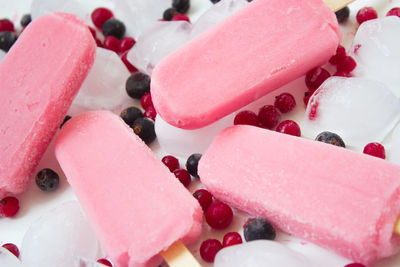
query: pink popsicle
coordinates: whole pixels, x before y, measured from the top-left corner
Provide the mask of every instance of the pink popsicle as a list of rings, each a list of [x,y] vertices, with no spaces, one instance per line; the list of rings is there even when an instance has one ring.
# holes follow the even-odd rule
[[[73,99],[80,87],[94,61],[96,45],[86,25],[74,16],[60,13],[54,13],[42,17],[32,22],[23,32],[0,65],[0,115],[0,198],[8,194],[18,194],[23,192],[34,170],[63,119]]]
[[[153,102],[158,113],[169,124],[186,129],[193,129],[205,126],[231,113],[289,82],[303,75],[312,68],[326,63],[335,52],[341,37],[336,18],[333,12],[319,0],[254,0],[249,5],[207,31],[168,56],[158,63],[152,74],[151,90]]]
[[[108,111],[94,111],[77,116],[66,123],[56,138],[55,150],[56,156],[66,176],[99,238],[108,256],[119,266],[156,266],[162,259],[157,255],[178,240],[189,243],[198,238],[201,232],[202,216],[202,210],[198,203],[189,192],[154,155],[150,150],[119,117]]]
[[[394,226],[400,214],[400,167],[380,159],[368,156],[331,145],[278,133],[251,126],[234,126],[220,133],[200,160],[199,167],[199,174],[202,181],[215,197],[253,215],[265,217],[282,230],[334,251],[357,262],[370,264],[381,258],[390,256],[399,251],[400,235],[394,233]]]

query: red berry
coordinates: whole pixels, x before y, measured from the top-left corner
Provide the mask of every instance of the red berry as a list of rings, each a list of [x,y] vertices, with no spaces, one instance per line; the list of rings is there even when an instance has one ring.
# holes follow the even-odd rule
[[[337,70],[340,71],[344,72],[349,73],[355,69],[357,65],[356,61],[351,57],[350,56],[346,56],[346,57],[337,63]]]
[[[168,156],[164,156],[161,161],[166,165],[171,172],[172,172],[179,168],[179,160],[175,157],[171,155],[166,155]]]
[[[379,143],[375,142],[374,143],[370,143],[365,146],[363,152],[365,154],[366,154],[380,158],[385,159],[385,150],[384,146]]]
[[[208,208],[205,213],[205,217],[207,222],[212,228],[217,229],[224,229],[228,227],[231,223],[233,219],[233,214],[232,210],[227,204],[220,202],[216,202],[211,204]]]
[[[151,98],[151,93],[148,93],[144,94],[141,98],[141,106],[144,108],[142,109],[147,109],[149,107],[153,106],[152,97]]]
[[[108,260],[104,258],[100,258],[102,259],[98,259],[97,262],[102,264],[106,266],[113,267],[112,263]]]
[[[103,45],[101,41],[97,38],[95,39],[97,47],[103,47]]]
[[[356,17],[358,23],[361,24],[366,21],[370,20],[375,19],[378,17],[377,13],[374,8],[370,7],[365,7],[361,9],[360,9],[357,14]]]
[[[179,13],[173,17],[172,20],[173,21],[186,21],[190,23],[190,20],[188,16],[184,14]]]
[[[352,77],[352,75],[348,72],[344,71],[340,70],[342,71],[338,71],[332,76],[347,77]]]
[[[345,56],[346,58],[346,51],[344,47],[340,45],[339,46],[336,51],[336,54],[334,56],[333,55],[329,61],[331,64],[335,65],[340,61],[344,59]]]
[[[308,104],[309,100],[314,92],[317,90],[315,88],[314,90],[310,90],[304,93],[303,101],[306,107]]]
[[[14,26],[12,22],[10,20],[6,19],[0,19],[0,32],[6,31],[13,32],[14,32]]]
[[[4,197],[0,202],[0,216],[5,217],[13,217],[18,212],[19,208],[19,202],[17,198],[13,197]]]
[[[138,71],[137,68],[130,63],[127,58],[127,55],[129,51],[126,51],[121,57],[121,59],[122,61],[130,72],[133,73]]]
[[[215,239],[208,239],[204,241],[203,241],[200,248],[200,254],[203,260],[210,263],[214,262],[215,257],[218,252],[218,251],[222,249],[222,245],[221,242]]]
[[[330,75],[328,71],[320,67],[316,67],[308,72],[306,75],[305,80],[306,85],[310,90],[317,89],[324,81],[330,77]]]
[[[10,243],[5,243],[7,244],[2,245],[2,247],[8,250],[18,258],[20,254],[18,247],[14,244]]]
[[[114,16],[111,10],[108,10],[110,9],[100,7],[100,8],[95,9],[91,14],[91,18],[93,23],[98,29],[102,29],[102,27],[103,23],[110,19],[114,17]]]
[[[200,206],[202,207],[203,211],[206,211],[208,207],[212,204],[212,195],[207,190],[203,189],[198,189],[200,190],[196,190],[193,195],[199,202]]]
[[[145,111],[143,114],[144,117],[152,119],[154,122],[157,114],[157,113],[154,107],[155,106],[149,106]]]
[[[287,120],[283,121],[277,126],[276,131],[278,132],[287,134],[300,137],[301,135],[301,131],[299,125],[295,122],[291,120]]]
[[[105,38],[103,45],[104,48],[115,52],[118,53],[119,49],[119,40],[115,37],[110,35]]]
[[[351,263],[344,266],[345,267],[367,267],[363,264],[359,263]]]
[[[296,104],[295,98],[290,94],[288,93],[283,93],[275,97],[275,99],[274,106],[282,113],[286,113],[291,111],[295,108]]]
[[[133,47],[136,42],[132,37],[123,37],[120,42],[119,45],[119,53],[123,53],[129,50]]]
[[[173,171],[173,173],[178,180],[186,187],[188,187],[190,185],[191,181],[191,177],[187,170],[183,169],[177,169]]]
[[[96,34],[96,30],[93,28],[89,26],[88,27],[94,39],[98,38],[97,37]]]
[[[396,16],[400,17],[400,8],[398,7],[394,7],[396,8],[393,8],[387,12],[386,16]]]
[[[236,115],[234,119],[234,125],[249,125],[258,126],[258,119],[257,115],[253,112],[248,110],[243,110],[245,111],[242,111],[237,114]]]
[[[258,114],[258,119],[260,126],[261,126],[268,129],[273,129],[278,123],[280,119],[281,115],[277,109],[272,105],[266,105],[262,107],[261,107]]]
[[[226,247],[234,245],[243,243],[242,238],[239,233],[235,232],[230,232],[226,234],[225,234],[223,238],[223,242],[222,243],[223,247]]]

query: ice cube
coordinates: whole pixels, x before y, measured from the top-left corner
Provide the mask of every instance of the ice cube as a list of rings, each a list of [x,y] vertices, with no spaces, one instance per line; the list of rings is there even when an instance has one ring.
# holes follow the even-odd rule
[[[21,261],[13,254],[8,250],[2,247],[0,247],[0,266],[13,267],[22,267]]]
[[[95,262],[97,261],[86,259],[87,258],[77,257],[75,261],[75,267],[102,267],[106,266],[106,265]]]
[[[162,149],[169,154],[186,158],[194,153],[203,153],[209,146],[216,135],[225,128],[233,125],[234,113],[223,118],[212,124],[202,128],[194,130],[188,130],[177,128],[165,122],[158,114],[155,121],[155,129],[158,141]]]
[[[391,143],[390,141],[389,146],[386,146],[386,152],[388,155],[388,160],[396,164],[400,165],[400,125],[397,125],[393,131],[392,134]]]
[[[215,259],[214,264],[215,267],[263,267],[268,266],[291,267],[295,266],[298,267],[311,267],[315,265],[302,255],[294,251],[275,241],[259,240],[248,242],[241,244],[227,247],[218,252]]]
[[[116,13],[116,17],[123,21],[126,25],[128,33],[136,39],[139,37],[144,30],[160,19],[162,19],[163,13],[167,8],[171,7],[171,1],[169,0],[114,0]]]
[[[347,146],[351,146],[358,150],[362,150],[365,145],[371,142],[381,142],[393,128],[399,120],[400,114],[400,102],[391,91],[382,83],[361,78],[353,78],[331,77],[320,86],[310,99],[302,126],[302,134],[307,137],[313,139],[320,133],[324,131],[328,131],[333,132],[341,136]]]
[[[157,22],[143,33],[138,39],[135,45],[128,54],[128,60],[133,63],[134,66],[146,74],[150,75],[153,69],[158,62],[167,55],[177,49],[189,40],[189,36],[192,28],[191,24],[185,21],[169,21],[165,22]]]
[[[25,266],[57,267],[69,267],[73,266],[75,257],[83,257],[93,259],[97,258],[98,248],[98,242],[95,234],[83,214],[77,201],[71,201],[60,205],[54,209],[50,211],[34,222],[32,224],[26,233],[23,240],[21,251],[21,260]]]
[[[2,50],[0,50],[0,63],[5,56],[7,54]]]
[[[379,81],[386,84],[394,93],[398,97],[400,97],[400,74],[400,38],[398,34],[400,30],[400,18],[396,16],[388,16],[362,23],[357,32],[352,45],[350,52],[357,62],[358,65],[353,72],[357,77],[364,77],[370,79]]]
[[[31,6],[31,15],[33,20],[45,14],[55,12],[62,12],[74,14],[81,18],[81,19],[86,20],[88,12],[82,4],[82,1],[74,0],[65,1],[45,0],[33,0]]]
[[[122,102],[129,98],[125,89],[125,83],[130,74],[129,72],[119,57],[115,52],[101,48],[97,48],[95,61],[87,77],[81,87],[78,94],[73,102],[73,106],[85,107],[88,110],[103,109],[114,110],[119,108]]]

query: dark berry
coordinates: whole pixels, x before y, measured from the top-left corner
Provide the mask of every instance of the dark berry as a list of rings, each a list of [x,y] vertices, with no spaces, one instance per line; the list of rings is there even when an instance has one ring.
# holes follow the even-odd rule
[[[300,137],[301,135],[301,131],[299,125],[295,122],[291,120],[287,120],[283,121],[277,126],[276,131],[278,132],[287,134]]]
[[[202,154],[201,154],[196,153],[189,156],[186,162],[186,168],[191,175],[197,178],[199,177],[198,172],[198,164],[201,158]]]
[[[261,107],[258,114],[258,119],[260,126],[261,126],[268,129],[272,129],[278,124],[281,117],[281,115],[277,108],[276,108],[272,105],[266,105],[262,107]]]
[[[148,107],[153,106],[152,98],[150,93],[147,93],[142,96],[140,102],[141,100],[141,105],[143,109],[147,109]]]
[[[286,113],[291,111],[295,108],[296,104],[295,98],[291,94],[287,93],[283,93],[275,97],[275,99],[274,106],[282,113]]]
[[[258,217],[259,218],[252,218],[248,220],[247,221],[243,226],[244,230],[244,237],[246,241],[259,240],[259,239],[274,240],[276,236],[276,232],[274,228],[266,219]]]
[[[119,41],[116,37],[112,36],[108,36],[104,38],[103,46],[104,48],[115,52],[118,53],[119,49]]]
[[[231,223],[233,219],[233,214],[232,210],[227,204],[220,202],[215,202],[210,205],[207,209],[205,213],[205,217],[208,224],[213,228],[218,230],[227,228]]]
[[[215,4],[221,1],[222,0],[209,0],[214,4]]]
[[[15,216],[19,209],[19,202],[17,198],[13,197],[4,197],[0,202],[0,217],[11,217]]]
[[[14,26],[12,22],[10,20],[6,19],[0,19],[0,32],[8,31],[9,32],[14,32]]]
[[[210,263],[214,262],[215,257],[218,252],[218,251],[222,249],[222,245],[221,242],[215,239],[208,239],[204,241],[203,241],[200,248],[200,254],[203,260]]]
[[[343,61],[346,56],[347,56],[345,48],[343,46],[339,45],[336,51],[336,54],[330,58],[329,62],[333,65],[337,65],[339,63],[337,62]]]
[[[169,8],[165,10],[163,14],[163,19],[166,21],[170,21],[175,16],[179,13],[175,8]]]
[[[125,123],[131,127],[133,127],[132,126],[136,119],[144,117],[142,111],[138,108],[133,106],[125,109],[120,113],[120,117],[124,120]]]
[[[100,7],[100,8],[95,9],[91,14],[91,18],[93,23],[98,29],[102,29],[102,25],[108,20],[114,17],[114,16],[111,10],[108,10],[110,9]]]
[[[387,12],[386,16],[396,16],[400,17],[400,8],[398,7],[394,7],[396,8],[393,8]]]
[[[330,77],[330,75],[328,71],[320,67],[316,67],[308,72],[306,75],[305,80],[306,85],[310,90],[317,89],[324,81]]]
[[[139,118],[134,121],[132,128],[135,134],[139,136],[146,144],[150,144],[151,142],[155,140],[156,136],[154,128],[154,123],[151,119],[145,118]]]
[[[102,28],[102,32],[104,36],[113,36],[119,39],[122,39],[120,38],[124,37],[126,28],[125,27],[124,23],[116,19],[112,18],[103,23]]]
[[[63,121],[60,125],[59,128],[61,129],[67,121],[71,119],[72,117],[68,115],[66,115]]]
[[[350,14],[350,10],[347,6],[335,12],[336,17],[339,23],[343,23],[344,22],[348,19]]]
[[[371,7],[365,7],[361,9],[360,9],[357,14],[356,17],[358,23],[361,24],[366,21],[370,20],[375,19],[378,17],[377,13],[375,9]]]
[[[135,72],[137,73],[134,73],[127,79],[126,84],[126,88],[127,94],[131,97],[135,99],[141,99],[141,97],[145,94],[150,92],[150,77],[147,75],[140,72]]]
[[[151,119],[152,119],[154,122],[157,114],[157,113],[154,107],[155,106],[151,106],[147,108],[146,108],[144,113],[143,116]]]
[[[199,189],[194,192],[193,195],[198,201],[204,212],[205,211],[206,211],[208,207],[212,204],[213,199],[211,193],[204,189]]]
[[[344,142],[340,136],[334,133],[327,131],[326,131],[316,135],[318,136],[314,139],[317,141],[318,141],[334,145],[342,147],[345,147],[345,143]]]
[[[121,54],[129,50],[135,45],[136,41],[131,37],[123,37],[119,43],[119,53],[121,53]]]
[[[26,14],[24,15],[23,15],[20,21],[20,23],[22,27],[26,27],[31,21],[31,16],[30,14]]]
[[[18,247],[14,244],[10,243],[5,243],[7,244],[3,244],[2,247],[8,250],[18,258],[20,254]]]
[[[37,186],[43,191],[50,192],[56,190],[59,184],[59,175],[51,169],[45,168],[38,172],[35,179]]]
[[[138,71],[137,68],[130,63],[127,58],[128,51],[126,51],[121,57],[121,59],[122,61],[129,71],[129,72],[134,73]]]
[[[258,126],[258,116],[254,112],[247,110],[243,110],[245,111],[242,111],[237,114],[236,115],[234,119],[234,125],[249,125]]]
[[[223,238],[223,242],[222,243],[223,247],[226,247],[243,243],[242,238],[238,232],[230,232],[226,234],[225,234]]]
[[[185,13],[189,10],[190,6],[190,0],[173,0],[172,5],[172,7],[176,9],[179,13]]]
[[[366,154],[380,158],[385,159],[385,150],[384,146],[379,143],[375,142],[374,143],[370,143],[365,146],[363,152],[365,154]]]
[[[171,172],[176,171],[174,170],[179,169],[180,165],[179,164],[179,160],[175,157],[171,155],[166,155],[168,156],[164,156],[161,161],[166,165]]]
[[[112,263],[107,259],[103,258],[99,259],[98,258],[97,262],[102,264],[106,266],[113,267]]]
[[[171,20],[172,21],[186,21],[190,23],[190,20],[188,16],[187,15],[178,13],[178,14],[174,16]]]
[[[345,267],[367,267],[363,264],[359,263],[351,263],[344,266]]]
[[[5,32],[0,32],[0,49],[6,52],[10,51],[9,50],[16,41],[17,40],[17,36],[15,33],[7,31],[3,31]]]
[[[337,69],[338,71],[342,71],[348,73],[349,73],[356,68],[357,64],[355,60],[351,57],[349,56],[347,56],[341,60],[337,63]]]
[[[177,169],[173,171],[173,173],[178,180],[186,187],[188,187],[190,185],[191,181],[191,177],[187,170],[183,169]]]

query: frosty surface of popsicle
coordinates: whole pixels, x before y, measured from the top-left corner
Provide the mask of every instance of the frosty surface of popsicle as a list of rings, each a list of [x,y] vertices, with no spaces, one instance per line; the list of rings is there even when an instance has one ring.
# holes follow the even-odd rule
[[[159,114],[169,124],[186,129],[193,129],[205,126],[227,115],[285,84],[303,75],[312,68],[326,63],[335,52],[341,37],[335,14],[320,0],[255,0],[228,18],[194,39],[159,62],[152,73],[151,91],[154,104]]]
[[[80,87],[94,61],[96,45],[86,25],[74,16],[60,13],[52,13],[44,16],[34,21],[26,28],[3,60],[0,65],[0,158],[0,197],[9,194],[20,194],[25,188],[31,175],[64,117],[73,99]]]
[[[265,217],[280,229],[337,252],[357,262],[369,264],[380,258],[390,256],[399,251],[400,235],[393,232],[395,223],[400,214],[400,167],[380,159],[368,156],[331,145],[278,133],[251,126],[235,126],[225,130],[218,135],[201,159],[199,165],[199,174],[202,182],[215,197],[253,215]]]
[[[200,235],[202,220],[202,210],[198,203],[187,190],[154,155],[150,150],[119,117],[108,111],[94,111],[77,116],[65,124],[56,139],[55,150],[56,156],[66,176],[99,238],[106,252],[118,266],[156,266],[160,261],[159,253],[166,249],[176,241],[181,240],[186,243],[192,242]]]

